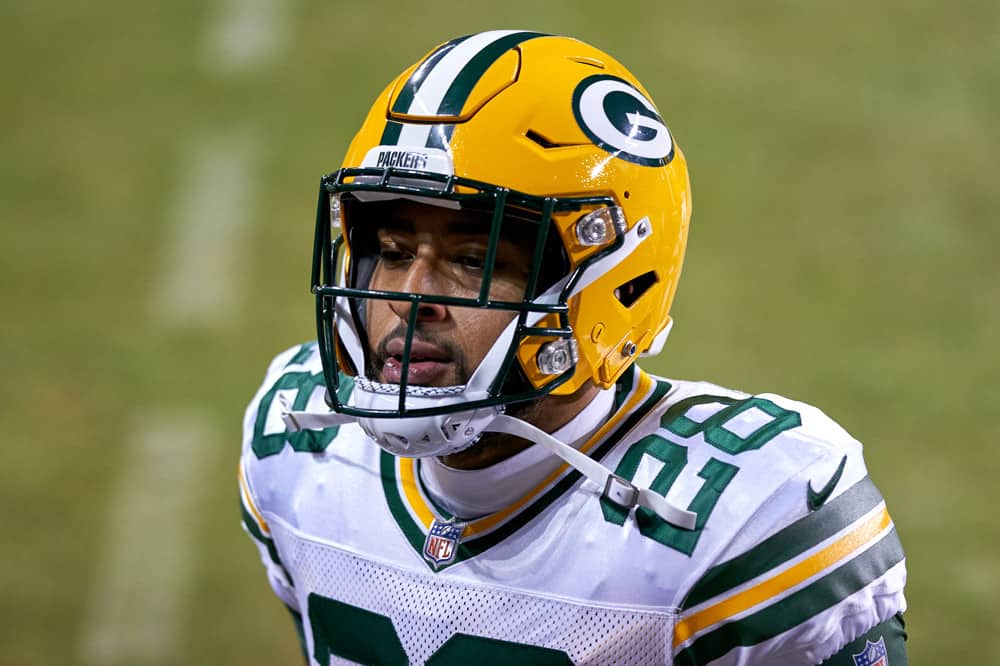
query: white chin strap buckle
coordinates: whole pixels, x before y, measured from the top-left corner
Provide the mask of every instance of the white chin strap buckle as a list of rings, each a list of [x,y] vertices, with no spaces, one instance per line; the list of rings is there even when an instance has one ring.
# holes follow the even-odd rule
[[[629,509],[635,508],[638,504],[640,496],[639,488],[629,481],[618,475],[613,473],[609,473],[601,496],[607,499],[613,503],[624,508]]]

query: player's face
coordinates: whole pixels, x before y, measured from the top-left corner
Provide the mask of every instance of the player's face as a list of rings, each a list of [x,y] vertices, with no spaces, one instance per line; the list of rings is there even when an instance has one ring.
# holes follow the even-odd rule
[[[378,254],[370,285],[371,289],[468,298],[478,297],[484,274],[483,268],[487,252],[489,228],[487,215],[400,200],[378,205],[376,248]],[[424,303],[418,306],[407,380],[411,385],[444,386],[464,384],[514,316],[513,312]],[[371,300],[367,306],[367,326],[372,357],[367,371],[368,377],[384,383],[400,383],[402,376],[402,359],[411,307],[410,302]],[[531,261],[531,252],[510,239],[501,239],[489,290],[491,300],[519,301],[523,297]]]

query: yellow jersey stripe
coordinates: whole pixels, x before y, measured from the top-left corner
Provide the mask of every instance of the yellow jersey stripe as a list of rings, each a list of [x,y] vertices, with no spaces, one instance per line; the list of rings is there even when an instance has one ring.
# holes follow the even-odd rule
[[[267,523],[263,518],[254,503],[247,484],[242,460],[238,467],[238,476],[242,502],[252,516],[263,534],[268,535],[270,531]]]
[[[893,523],[884,503],[880,509],[865,519],[846,535],[781,573],[678,622],[674,634],[674,645],[675,649],[695,634],[781,594],[837,563],[872,541]]]
[[[435,516],[428,504],[420,492],[416,476],[416,458],[397,458],[399,465],[399,481],[408,504],[415,514],[417,519],[426,529],[430,528]]]

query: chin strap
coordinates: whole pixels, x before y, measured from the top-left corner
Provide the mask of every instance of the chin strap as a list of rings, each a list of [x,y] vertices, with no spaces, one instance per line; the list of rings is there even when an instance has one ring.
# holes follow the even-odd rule
[[[640,506],[651,510],[668,523],[686,530],[695,530],[697,514],[671,504],[666,498],[647,488],[641,488],[611,471],[598,461],[559,440],[548,433],[526,422],[501,413],[485,430],[514,435],[539,444],[558,457],[603,489],[601,496],[618,505],[628,509]]]
[[[282,409],[281,418],[289,432],[299,432],[303,430],[321,430],[331,427],[356,422],[357,417],[335,412],[322,412],[292,411],[290,405],[285,397],[279,394],[279,398]]]
[[[622,507],[630,509],[640,506],[651,510],[668,523],[685,530],[695,530],[697,514],[671,504],[666,498],[647,488],[638,487],[580,451],[562,442],[548,433],[524,421],[501,413],[484,430],[509,434],[537,443],[578,471],[602,489],[601,496]],[[288,429],[297,432],[305,429],[316,430],[356,421],[356,417],[333,412],[317,413],[290,410],[287,402],[283,402],[282,418]]]

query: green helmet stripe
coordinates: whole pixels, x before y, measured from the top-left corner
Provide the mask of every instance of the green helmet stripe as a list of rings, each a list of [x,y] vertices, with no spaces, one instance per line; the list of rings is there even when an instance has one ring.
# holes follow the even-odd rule
[[[473,88],[493,63],[509,50],[521,42],[545,35],[536,32],[518,31],[492,31],[456,39],[435,50],[417,68],[403,86],[391,108],[393,113],[410,115],[454,117],[460,114]],[[401,145],[445,148],[450,141],[453,128],[451,124],[431,125],[420,123],[400,123],[389,119],[383,132],[382,145]]]
[[[386,122],[380,142],[381,145],[397,145],[403,127],[402,123],[390,120]]]
[[[429,148],[435,148],[447,150],[451,140],[454,129],[454,124],[441,124],[435,125],[430,128],[426,145]]]
[[[478,53],[469,61],[452,82],[444,96],[438,108],[438,115],[451,116],[459,115],[474,86],[496,60],[513,47],[527,40],[546,35],[536,32],[519,32],[504,37],[492,43]]]
[[[392,107],[394,113],[407,113],[410,106],[418,89],[430,71],[437,65],[439,61],[459,44],[470,36],[464,36],[455,39],[443,45],[430,54],[417,68],[404,85]]]

